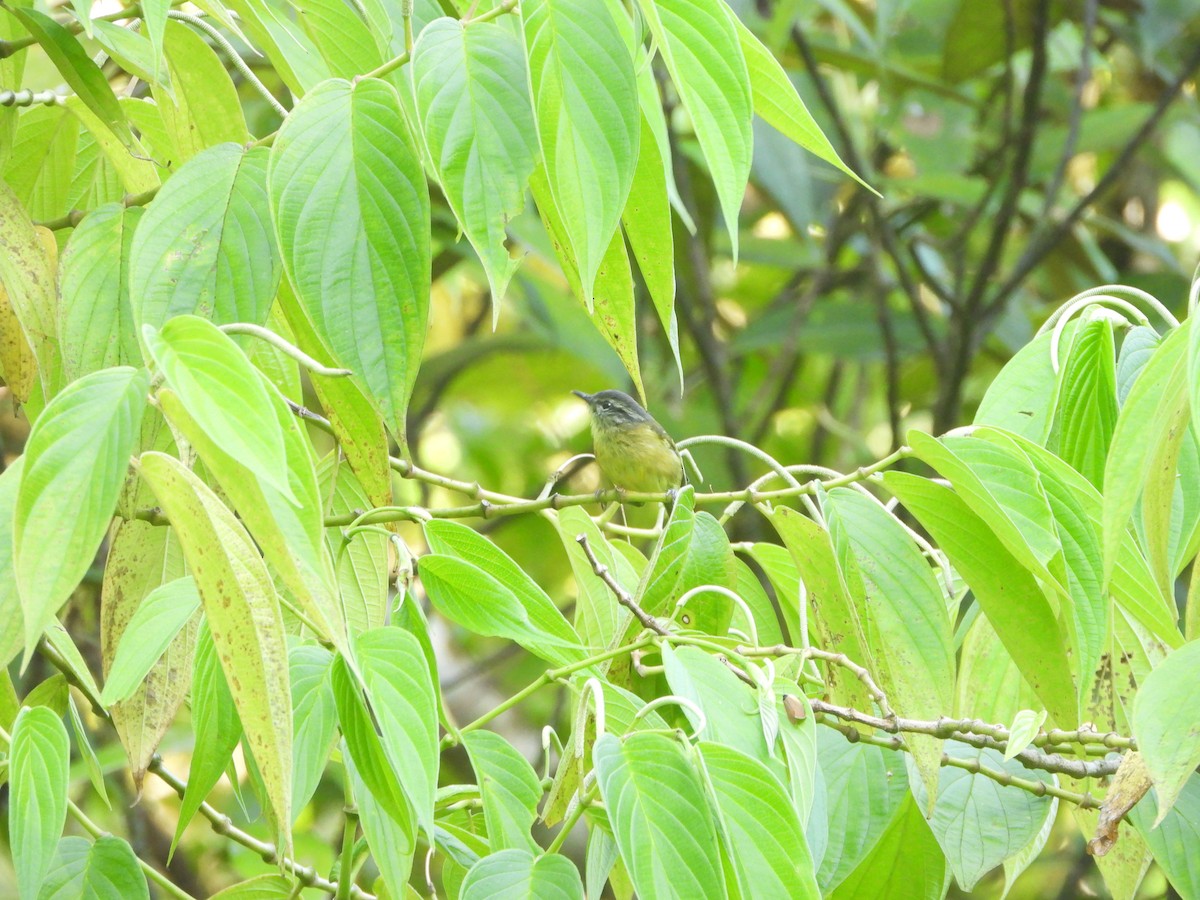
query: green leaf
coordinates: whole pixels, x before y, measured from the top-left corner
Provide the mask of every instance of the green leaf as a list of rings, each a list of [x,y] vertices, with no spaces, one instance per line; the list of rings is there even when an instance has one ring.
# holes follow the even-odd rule
[[[0,172],[33,219],[54,219],[69,212],[68,195],[75,166],[79,136],[79,121],[64,106],[32,107],[21,114],[13,141],[11,157]]]
[[[868,895],[875,900],[943,900],[949,884],[945,858],[917,802],[909,795],[904,796],[898,809],[865,857],[829,896],[835,900],[852,900]]]
[[[262,774],[273,819],[290,851],[292,716],[286,645],[278,600],[261,556],[241,524],[200,479],[171,456],[149,451],[140,457],[139,470],[173,524],[200,592],[212,636],[251,749]]]
[[[691,486],[684,486],[678,493],[666,524],[650,558],[634,596],[638,604],[650,615],[665,616],[670,610],[670,605],[677,595],[677,587],[687,556],[695,525],[694,492]]]
[[[166,163],[172,168],[180,166],[205,149],[226,142],[245,144],[250,138],[236,88],[226,67],[206,39],[181,22],[168,20],[164,32],[165,57],[169,74],[169,89],[162,85],[152,85],[152,94],[162,116],[164,128],[173,145]]]
[[[189,767],[188,783],[182,800],[172,846],[173,851],[191,820],[228,766],[234,751],[243,736],[243,728],[209,628],[206,622],[201,626],[195,647],[192,702],[192,725],[195,741]]]
[[[256,876],[228,887],[212,895],[210,900],[290,900],[292,884],[286,877],[278,874],[266,874]]]
[[[414,841],[416,825],[413,811],[384,748],[371,713],[343,657],[339,655],[334,660],[330,672],[340,728],[343,735],[346,755],[353,764],[356,779],[360,780],[380,811]]]
[[[77,898],[96,900],[103,898],[127,898],[131,900],[150,899],[145,877],[131,847],[124,839],[104,833],[92,843],[78,837],[66,837],[59,842],[52,865],[37,900],[73,900]]]
[[[778,615],[772,602],[755,572],[740,558],[735,557],[733,561],[734,571],[734,590],[750,607],[760,644],[766,646],[785,642]],[[734,608],[730,628],[735,628],[747,635],[751,634],[750,623],[746,621],[746,613],[739,608]]]
[[[402,445],[405,438],[405,415],[425,340],[430,286],[430,209],[426,183],[417,150],[405,124],[395,90],[382,81],[367,79],[354,84],[338,80],[327,81],[310,91],[289,115],[272,147],[268,176],[275,222],[285,269],[307,314],[337,360],[355,373],[355,377]]]
[[[899,752],[861,743],[848,744],[842,734],[822,726],[818,730],[819,766],[825,788],[818,804],[814,804],[813,817],[827,821],[827,837],[819,856],[811,818],[808,831],[809,845],[814,857],[822,860],[818,870],[818,880],[824,893],[829,894],[846,879],[876,844],[901,812],[910,795],[904,758]]]
[[[324,543],[321,501],[311,445],[299,424],[273,386],[263,385],[271,399],[269,409],[260,411],[274,417],[282,435],[287,462],[282,474],[286,479],[295,503],[272,484],[259,477],[196,423],[173,391],[161,387],[157,396],[160,407],[174,425],[196,449],[210,473],[214,475],[273,570],[294,596],[316,629],[318,638],[331,641],[339,648],[346,647],[346,624],[338,595],[332,563]],[[255,373],[249,377],[263,380]]]
[[[353,635],[384,624],[388,606],[389,576],[389,560],[388,537],[377,532],[361,530],[347,538],[344,528],[333,527],[325,529],[326,542],[334,561],[337,582],[348,630]],[[369,508],[373,505],[353,472],[345,462],[339,463],[335,454],[322,460],[318,470],[320,496],[326,499],[323,512],[328,515],[336,515]]]
[[[20,364],[20,380],[13,370],[8,373],[25,393],[17,397],[28,403],[35,376],[24,340],[36,360],[36,371],[44,397],[51,398],[61,387],[61,360],[54,319],[57,299],[52,233],[35,228],[27,212],[9,186],[0,178],[0,233],[4,240],[4,252],[0,254],[0,279],[7,294],[7,304],[15,318],[3,316],[5,365]]]
[[[1041,728],[1046,718],[1046,713],[1043,709],[1040,713],[1033,710],[1024,709],[1017,713],[1009,729],[1009,735],[1008,746],[1004,754],[1005,761],[1009,761],[1031,744]]]
[[[1184,429],[1189,416],[1189,384],[1187,378],[1188,352],[1190,344],[1190,321],[1169,333],[1139,374],[1121,408],[1113,435],[1104,474],[1103,519],[1102,537],[1104,584],[1108,586],[1131,514],[1149,476],[1156,456],[1171,435]]]
[[[128,287],[131,245],[136,225],[144,213],[140,207],[125,208],[121,203],[110,203],[91,211],[72,232],[60,261],[60,305],[58,311],[58,334],[63,356],[64,377],[70,381],[108,366],[141,364],[141,358]]]
[[[858,616],[839,566],[829,532],[816,523],[790,508],[779,506],[767,516],[783,541],[802,579],[808,610],[809,629],[819,637],[819,645],[826,650],[843,653],[850,659],[864,665],[870,660]],[[825,677],[834,702],[860,709],[870,709],[873,701],[860,680],[840,667],[828,666]],[[786,590],[781,589],[776,566],[769,567],[771,556],[777,552],[773,545],[757,544],[751,555],[767,572],[776,588],[776,595],[783,610],[795,606],[798,592],[788,585]],[[802,641],[797,618],[788,621],[794,645]]]
[[[1050,799],[1007,787],[985,776],[960,768],[947,766],[941,769],[937,785],[938,799],[929,824],[945,854],[957,882],[964,891],[971,891],[982,876],[1022,849],[1041,829]],[[1034,778],[1053,785],[1053,776],[1037,771],[1030,772],[1018,762],[1005,760],[999,751],[972,747],[949,740],[945,746],[946,754],[953,758],[977,762],[1015,777]],[[923,783],[913,782],[913,795],[923,809],[927,800]]]
[[[702,741],[697,746],[717,806],[720,829],[734,863],[742,896],[746,898],[817,898],[821,896],[801,824],[784,787],[763,763],[728,746]]]
[[[738,256],[738,216],[752,163],[752,86],[744,54],[730,13],[721,0],[640,0],[639,4],[692,124],[713,180],[729,237],[735,262]]]
[[[597,270],[592,295],[584,295],[581,283],[578,262],[570,242],[564,217],[554,202],[544,166],[539,165],[530,178],[530,188],[544,228],[571,290],[583,302],[593,325],[615,351],[631,378],[638,395],[644,397],[637,346],[636,312],[632,275],[624,240],[620,232],[615,232]]]
[[[596,741],[592,751],[598,782],[623,859],[638,895],[649,898],[722,898],[726,896],[714,823],[697,773],[676,741],[659,733],[637,733],[622,741],[607,732]]]
[[[560,855],[542,855],[535,857],[531,851],[523,849],[508,849],[486,856],[473,865],[463,882],[460,897],[464,900],[488,900],[497,896],[513,900],[544,900],[584,900],[583,887],[578,870],[567,857]]]
[[[221,324],[241,322],[265,325],[281,272],[267,195],[268,150],[225,143],[205,149],[187,161],[165,184],[146,209],[129,250],[129,298],[139,327],[148,324],[161,328],[172,316],[197,314]]]
[[[698,590],[706,586],[712,586],[733,590],[735,579],[733,551],[723,527],[710,513],[700,512],[695,515],[692,537],[677,587],[680,597],[693,590],[697,591],[682,608],[678,608],[677,621],[690,629],[723,637],[727,633],[735,605],[728,596],[715,591]]]
[[[936,718],[951,707],[956,670],[950,620],[941,589],[921,551],[898,522],[879,502],[847,487],[831,490],[826,503],[830,530],[835,546],[850,550],[865,592],[859,613],[868,646],[873,649],[874,674],[894,708],[919,718]],[[906,740],[925,782],[935,786],[941,753],[941,740],[914,736]]]
[[[5,669],[24,645],[24,615],[15,578],[9,577],[0,580],[0,620],[8,624],[0,631],[0,669]],[[21,476],[26,458],[21,455],[0,474],[0,571],[13,572],[13,544],[12,537],[14,514]]]
[[[181,315],[171,319],[159,330],[148,324],[143,327],[143,339],[150,355],[173,391],[178,395],[184,409],[214,444],[292,502],[298,502],[289,484],[287,453],[280,419],[271,413],[278,398],[271,395],[255,369],[235,342],[207,320],[191,315]]]
[[[973,424],[996,426],[1027,438],[1039,445],[1044,445],[1049,436],[1058,402],[1060,382],[1053,369],[1050,358],[1051,334],[1047,332],[1036,337],[1013,355],[992,381],[981,400]],[[1070,340],[1076,326],[1072,323],[1063,331],[1063,341]]]
[[[322,647],[309,644],[292,646],[289,652],[289,674],[293,712],[293,770],[292,793],[294,814],[298,816],[312,797],[318,785],[336,738],[337,714],[329,673],[333,655]]]
[[[145,33],[151,46],[155,74],[165,69],[162,60],[164,45],[164,34],[168,19],[168,12],[172,6],[170,0],[141,0],[142,18]]]
[[[596,575],[577,538],[581,534],[586,536],[590,547],[598,559],[628,591],[636,584],[637,577],[624,557],[617,552],[585,510],[580,507],[567,507],[558,512],[555,522],[570,563],[577,590],[575,609],[575,628],[583,644],[595,652],[600,652],[607,648],[616,635],[623,610],[614,599],[608,586]]]
[[[342,757],[354,798],[359,810],[360,821],[374,860],[391,895],[395,897],[403,896],[410,877],[417,841],[417,826],[396,786],[396,798],[404,809],[402,821],[398,821],[385,808],[379,797],[364,781],[359,770],[360,766],[343,742]],[[335,664],[334,672],[343,665],[339,659]]]
[[[12,732],[8,763],[9,790],[8,817],[8,841],[19,894],[26,897],[36,897],[50,868],[54,852],[65,825],[68,798],[69,738],[59,715],[44,706],[24,707],[17,716]]]
[[[1195,738],[1200,732],[1200,708],[1190,701],[1194,687],[1200,680],[1200,641],[1192,641],[1172,653],[1152,670],[1138,690],[1133,702],[1132,727],[1156,790],[1158,801],[1158,814],[1154,824],[1160,824],[1176,800],[1193,771],[1200,763],[1200,743]]]
[[[95,40],[122,69],[152,85],[160,84],[169,91],[169,74],[166,66],[162,65],[161,54],[145,35],[103,20],[89,20]]]
[[[815,121],[797,92],[791,80],[774,55],[730,9],[729,18],[736,27],[739,44],[744,55],[752,90],[754,112],[787,137],[819,158],[826,161],[854,179],[878,196],[882,196],[845,164]]]
[[[200,598],[193,578],[187,577],[168,582],[153,590],[142,602],[126,626],[107,675],[100,700],[106,707],[131,695],[177,635],[200,608]]]
[[[522,8],[537,129],[551,193],[579,270],[581,297],[590,311],[595,283],[606,256],[611,256],[611,245],[632,184],[637,161],[640,126],[633,58],[610,8],[604,0],[534,0]]]
[[[104,538],[120,492],[139,431],[149,382],[146,371],[120,366],[93,373],[71,384],[48,404],[30,434],[15,510],[13,540],[14,570],[25,618],[25,655],[26,663],[42,632],[88,570]]]
[[[466,560],[455,556],[432,554],[421,558],[420,576],[431,601],[443,615],[475,633],[514,640],[536,655],[560,665],[578,661],[588,655],[561,613],[547,597],[543,603],[519,592],[519,586],[502,581],[503,570],[498,571],[498,577]]]
[[[1034,576],[1008,551],[988,525],[970,509],[960,495],[937,483],[905,473],[891,472],[885,475],[884,484],[928,531],[966,581],[1002,643],[1057,725],[1068,729],[1078,722],[1078,705],[1070,663],[1055,613]]]
[[[363,7],[354,7],[336,0],[298,0],[295,5],[298,12],[299,24],[328,64],[329,73],[340,78],[353,78],[374,69],[384,62],[382,35],[376,36],[362,14]]]
[[[1130,812],[1129,820],[1145,840],[1153,854],[1154,858],[1181,897],[1194,897],[1200,894],[1200,858],[1195,851],[1200,842],[1200,777],[1194,773],[1188,779],[1171,809],[1160,822],[1155,822],[1148,800],[1140,803]]]
[[[463,734],[463,744],[469,755],[479,786],[490,848],[494,851],[509,849],[525,850],[536,853],[540,849],[529,832],[537,816],[537,806],[543,794],[540,780],[530,764],[502,735],[490,731],[478,730]]]
[[[688,706],[682,708],[693,727],[704,726],[698,733],[701,738],[727,745],[759,761],[768,759],[768,750],[759,716],[755,693],[714,656],[696,647],[682,646],[674,648],[665,643],[661,649],[666,678],[672,693],[691,701],[703,712],[703,724]]]
[[[1102,490],[1105,464],[1118,413],[1116,390],[1115,353],[1111,321],[1099,319],[1088,322],[1077,329],[1075,339],[1060,372],[1060,402],[1055,413],[1055,429],[1057,436],[1057,454],[1087,478],[1098,490]]]
[[[62,25],[42,12],[29,8],[11,6],[5,8],[26,27],[71,88],[122,144],[132,146],[135,140],[120,105],[99,66],[94,62],[72,34]]]
[[[161,584],[184,576],[184,560],[174,530],[139,520],[126,520],[118,524],[110,544],[101,592],[100,626],[101,658],[105,672],[110,665],[130,620],[146,596]],[[134,784],[140,790],[144,774],[162,738],[172,723],[191,686],[194,651],[200,622],[193,620],[181,632],[130,697],[109,708],[115,727],[128,757]],[[154,502],[152,493],[143,486],[138,493],[148,506]]]
[[[674,243],[666,167],[650,123],[643,112],[637,163],[629,195],[621,219],[625,234],[673,354],[682,389],[683,374],[679,348],[678,318],[674,306],[676,287],[674,260]]]
[[[527,90],[528,75],[521,41],[500,23],[480,23],[466,29],[457,19],[441,18],[425,27],[413,50],[412,75],[421,124],[438,179],[456,217],[483,264],[492,294],[493,325],[497,319],[506,287],[517,265],[505,245],[505,223],[524,209],[526,187],[536,161],[535,126]]]
[[[416,815],[418,822],[428,835],[433,835],[434,794],[436,790],[439,759],[437,727],[438,715],[436,691],[423,650],[416,636],[399,628],[383,627],[359,635],[355,641],[355,651],[375,721],[381,731],[384,751]]]

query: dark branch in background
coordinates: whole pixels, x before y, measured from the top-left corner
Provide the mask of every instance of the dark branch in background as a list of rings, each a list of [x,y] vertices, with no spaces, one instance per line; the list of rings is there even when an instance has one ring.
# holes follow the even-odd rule
[[[918,287],[907,268],[908,264],[893,227],[887,217],[877,196],[861,188],[872,223],[884,250],[893,262],[897,279],[908,300],[916,322],[935,364],[940,370],[942,363],[942,351],[927,311],[921,299]],[[852,169],[868,180],[872,177],[872,170],[856,146],[847,123],[819,71],[819,65],[803,31],[797,24],[791,28],[792,39],[802,58],[822,105],[831,118],[841,143],[841,155]]]
[[[1160,97],[1158,102],[1136,133],[1132,136],[1092,189],[1072,207],[1065,217],[1044,233],[1032,240],[1010,274],[993,295],[984,311],[984,317],[989,318],[997,314],[1004,303],[1035,267],[1051,252],[1088,207],[1094,203],[1116,182],[1135,155],[1151,136],[1188,81],[1200,67],[1200,43],[1197,43],[1179,74]]]
[[[1058,163],[1045,191],[1045,197],[1042,212],[1041,223],[1047,223],[1054,206],[1055,200],[1065,178],[1067,168],[1077,146],[1083,111],[1083,96],[1091,76],[1091,56],[1097,17],[1098,0],[1085,0],[1082,45],[1079,66],[1076,75],[1075,88],[1068,120],[1068,131]]]
[[[934,432],[939,433],[955,424],[959,411],[963,385],[980,328],[979,313],[986,293],[999,265],[1017,213],[1021,195],[1027,183],[1039,116],[1048,58],[1047,47],[1049,0],[1039,0],[1033,8],[1031,62],[1023,96],[1020,125],[1014,137],[1016,144],[1012,161],[1008,164],[1009,180],[998,209],[992,220],[991,233],[982,259],[975,272],[960,315],[956,316],[949,336],[946,368],[941,373],[938,396],[934,411]]]

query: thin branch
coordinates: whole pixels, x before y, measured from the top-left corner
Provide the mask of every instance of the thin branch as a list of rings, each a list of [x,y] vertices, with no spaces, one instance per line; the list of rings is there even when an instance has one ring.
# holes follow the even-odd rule
[[[811,700],[814,711],[846,721],[878,729],[891,734],[907,733],[921,734],[944,739],[953,739],[979,747],[1004,750],[1007,742],[956,727],[960,722],[951,719],[919,720],[897,717],[887,719],[861,712],[852,708],[839,706],[819,700]],[[1071,759],[1044,753],[1034,748],[1026,748],[1013,757],[1027,768],[1070,775],[1074,778],[1097,778],[1113,774],[1117,770],[1118,761],[1106,759],[1093,762]]]
[[[53,231],[77,226],[89,211],[76,209],[59,218],[33,223]],[[125,194],[119,202],[125,207],[142,206],[150,202],[158,192],[159,188],[155,187],[137,194]]]
[[[896,715],[890,706],[885,695],[866,668],[853,661],[843,653],[829,651],[815,647],[795,648],[782,644],[777,644],[769,647],[739,647],[738,652],[747,657],[764,656],[797,655],[804,659],[817,659],[834,664],[846,669],[856,676],[865,686],[869,695],[877,704],[882,715],[888,719],[895,719]]]
[[[645,628],[663,636],[668,636],[669,632],[652,616],[645,612],[634,599],[616,580],[607,566],[598,559],[585,534],[580,534],[576,538],[595,573],[608,587],[622,606],[626,607]]]
[[[168,12],[168,17],[185,23],[204,32],[224,51],[229,62],[266,101],[281,118],[286,118],[289,112],[250,68],[230,42],[217,28],[198,16],[173,10]]]
[[[9,90],[0,90],[0,107],[28,107],[36,105],[52,106],[64,102],[65,98],[61,96],[54,90],[34,91],[26,89],[17,91]]]

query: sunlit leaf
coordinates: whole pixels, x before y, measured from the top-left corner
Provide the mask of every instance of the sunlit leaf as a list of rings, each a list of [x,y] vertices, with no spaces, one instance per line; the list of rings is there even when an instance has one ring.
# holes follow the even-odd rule
[[[528,850],[535,853],[540,850],[529,832],[537,816],[537,806],[542,796],[540,780],[526,759],[501,735],[492,731],[478,730],[463,734],[463,744],[470,757],[480,791],[491,849],[495,852],[504,849]]]
[[[507,849],[480,859],[469,871],[463,883],[461,897],[465,900],[488,900],[495,897],[536,900],[583,900],[583,887],[578,871],[569,859],[560,855],[543,855],[535,857],[531,851],[522,849]]]
[[[1176,650],[1152,670],[1140,687],[1133,702],[1132,726],[1141,752],[1154,783],[1158,800],[1158,814],[1154,824],[1161,823],[1200,761],[1200,746],[1194,738],[1200,731],[1200,709],[1189,699],[1200,676],[1200,642],[1193,641]]]
[[[129,697],[199,608],[200,598],[193,578],[182,578],[161,585],[146,596],[127,624],[108,671],[101,700],[106,706]]]
[[[54,852],[65,825],[68,797],[69,739],[59,715],[44,706],[24,707],[17,717],[12,731],[8,762],[9,788],[8,821],[9,846],[18,889],[22,896],[36,897],[50,868]]]

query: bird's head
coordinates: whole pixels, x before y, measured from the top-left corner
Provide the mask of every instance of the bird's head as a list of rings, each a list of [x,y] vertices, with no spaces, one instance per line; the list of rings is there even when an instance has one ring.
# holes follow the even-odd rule
[[[593,394],[589,394],[579,391],[572,392],[586,402],[596,424],[605,427],[619,427],[654,421],[648,412],[629,395],[617,390],[606,390]]]

